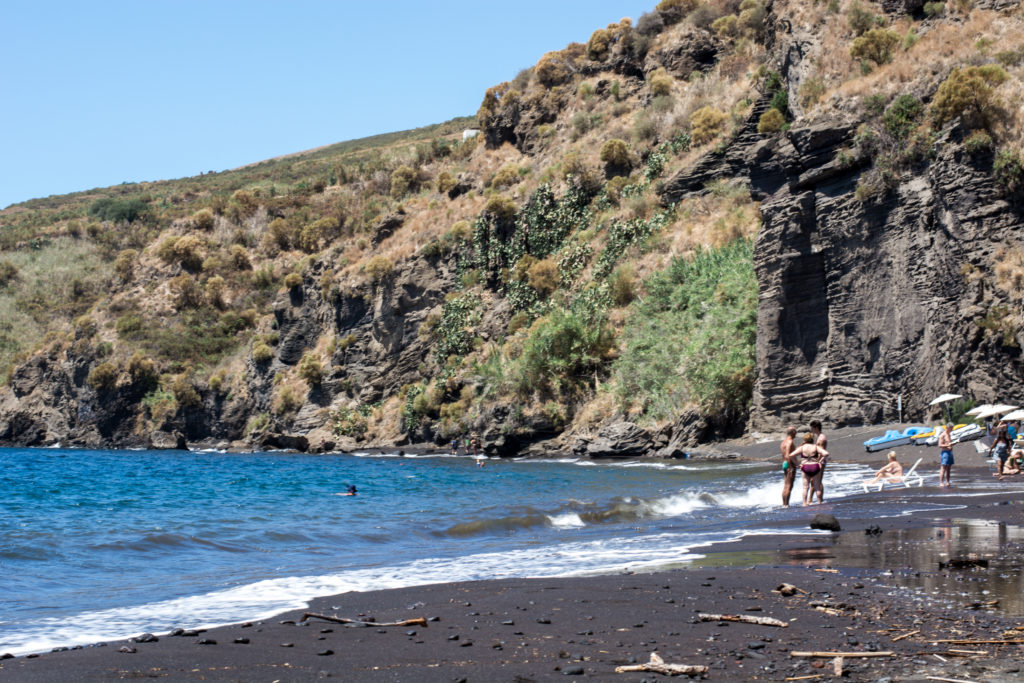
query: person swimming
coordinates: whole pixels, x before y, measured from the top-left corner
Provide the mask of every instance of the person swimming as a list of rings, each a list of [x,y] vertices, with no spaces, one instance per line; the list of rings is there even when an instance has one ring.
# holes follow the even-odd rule
[[[356,496],[358,492],[357,491],[357,487],[353,484],[347,487],[346,493],[340,495],[351,496]]]

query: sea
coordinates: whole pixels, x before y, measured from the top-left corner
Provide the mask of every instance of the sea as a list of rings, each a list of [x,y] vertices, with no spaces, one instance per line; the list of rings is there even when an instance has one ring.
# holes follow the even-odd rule
[[[704,460],[659,461],[519,460],[392,454],[322,454],[50,449],[0,449],[0,653],[25,654],[183,628],[200,628],[261,619],[304,606],[314,597],[442,582],[518,577],[554,577],[684,568],[703,558],[708,548],[749,535],[815,534],[793,520],[809,517],[808,509],[780,507],[781,474],[775,463]],[[834,462],[827,470],[827,497],[834,505],[857,498],[868,467]],[[870,516],[909,514],[905,504],[873,498]],[[358,488],[357,496],[343,495],[351,484]]]

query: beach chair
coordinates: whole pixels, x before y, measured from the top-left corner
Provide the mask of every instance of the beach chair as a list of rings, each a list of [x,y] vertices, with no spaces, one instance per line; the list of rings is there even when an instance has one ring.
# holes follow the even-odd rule
[[[915,472],[917,467],[924,458],[919,458],[902,476],[899,482],[890,482],[884,479],[876,483],[878,486],[877,490],[881,491],[886,483],[902,483],[906,488],[910,487],[912,482],[916,482],[919,487],[923,485],[923,479],[921,475]],[[869,492],[869,487],[874,486],[876,482],[865,481],[863,485],[865,492]]]

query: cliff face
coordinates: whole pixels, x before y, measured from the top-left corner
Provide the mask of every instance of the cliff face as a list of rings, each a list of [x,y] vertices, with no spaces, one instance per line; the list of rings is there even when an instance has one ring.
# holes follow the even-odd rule
[[[992,61],[970,53],[945,62],[932,47],[916,64],[910,38],[889,71],[850,59],[853,32],[845,15],[797,1],[742,5],[732,1],[705,3],[703,20],[668,16],[608,28],[618,41],[599,58],[577,43],[542,59],[532,77],[490,90],[480,109],[484,141],[446,160],[393,169],[421,190],[386,199],[388,171],[374,170],[357,182],[341,181],[313,203],[305,193],[275,202],[249,195],[255,213],[221,212],[202,230],[183,218],[163,226],[162,240],[137,245],[135,278],[114,283],[91,311],[91,325],[68,324],[19,360],[0,394],[0,444],[179,447],[188,444],[307,448],[437,442],[475,430],[489,453],[510,454],[552,437],[560,450],[593,457],[653,453],[672,458],[700,442],[749,430],[773,430],[815,418],[837,426],[895,419],[898,396],[909,419],[925,419],[931,398],[951,390],[983,400],[1011,400],[1024,369],[1018,295],[996,284],[997,265],[1024,241],[1021,192],[993,177],[993,162],[1003,141],[966,145],[979,128],[955,117],[938,125],[928,114],[938,88],[958,65]],[[757,373],[748,413],[710,409],[689,395],[659,425],[644,419],[643,408],[614,393],[613,358],[629,345],[588,358],[581,375],[522,387],[523,349],[538,341],[548,311],[590,300],[622,335],[648,280],[677,256],[752,234],[759,220],[753,264],[758,286],[756,360],[742,367],[745,405],[753,366]],[[127,322],[176,325],[201,307],[212,320],[243,319],[230,351],[210,359],[157,356],[155,336],[135,335]],[[919,0],[886,0],[870,21],[924,41],[950,27],[924,14]],[[1024,35],[1012,1],[979,0],[982,10],[948,19],[953,26],[994,26],[1002,47]],[[163,244],[185,240],[201,245],[210,270],[159,256]],[[172,284],[216,283],[228,296],[186,305],[175,301]],[[612,270],[621,265],[626,303],[607,301]],[[602,157],[612,137],[630,151],[619,165]],[[710,10],[747,22],[745,37],[707,14]],[[358,209],[369,218],[358,233],[344,217]],[[784,129],[760,129],[767,114],[786,117]],[[890,122],[884,116],[903,96],[910,107]],[[702,112],[714,130],[698,133],[694,122]],[[560,68],[539,81],[541,62]],[[1011,78],[1022,81],[1023,48]],[[105,363],[114,369],[105,382],[96,373]],[[241,244],[244,263],[230,266]],[[819,100],[804,96],[816,84]]]

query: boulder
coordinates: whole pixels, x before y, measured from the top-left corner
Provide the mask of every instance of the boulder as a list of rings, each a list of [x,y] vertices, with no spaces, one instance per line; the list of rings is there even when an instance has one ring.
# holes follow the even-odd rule
[[[832,514],[819,513],[814,516],[810,523],[810,528],[837,532],[842,530],[838,521]]]
[[[163,431],[156,431],[149,434],[148,447],[154,450],[185,450],[187,447],[185,436],[180,432],[176,431],[171,432]]]

